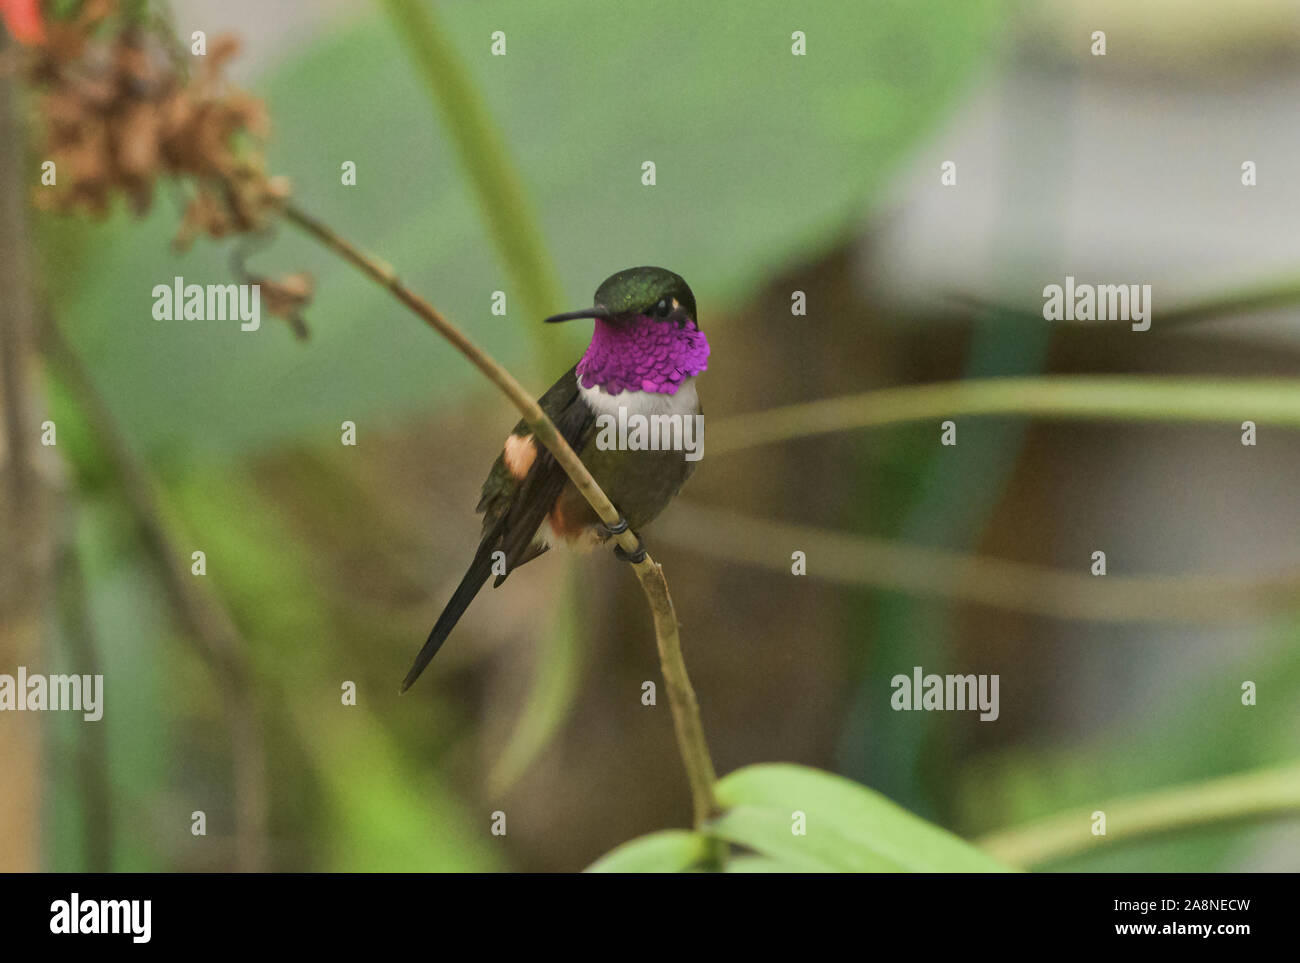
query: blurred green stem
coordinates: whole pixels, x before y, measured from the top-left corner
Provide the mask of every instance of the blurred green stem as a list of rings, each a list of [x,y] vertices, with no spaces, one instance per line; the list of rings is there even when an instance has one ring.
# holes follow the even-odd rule
[[[39,440],[44,398],[35,363],[37,345],[36,284],[30,259],[25,197],[30,179],[17,85],[0,69],[0,228],[0,665],[40,664],[44,657],[45,602],[52,586],[53,527],[56,473],[45,471],[57,462]],[[0,872],[32,872],[41,868],[51,805],[43,775],[46,762],[45,726],[27,713],[6,717],[0,748],[0,841]],[[0,54],[8,55],[14,47],[0,29]]]
[[[125,502],[137,526],[144,547],[155,564],[183,632],[218,681],[230,750],[234,787],[235,835],[234,867],[241,872],[265,871],[268,855],[268,796],[265,740],[256,703],[246,641],[218,596],[189,573],[189,556],[178,548],[164,519],[162,506],[151,477],[128,443],[80,357],[64,337],[54,317],[46,315],[41,330],[43,351],[81,406],[118,479]]]
[[[1156,330],[1204,322],[1228,320],[1237,315],[1292,305],[1300,301],[1300,279],[1293,275],[1251,282],[1205,296],[1191,298],[1160,308]],[[965,307],[1041,325],[1043,321],[1041,305],[1032,309],[1002,304],[973,295],[951,294],[949,300]],[[1079,327],[1110,328],[1127,327],[1131,322],[1127,320],[1103,321],[1051,322]]]
[[[113,795],[109,770],[110,754],[105,726],[95,725],[76,727],[75,766],[83,805],[78,806],[82,839],[83,870],[87,872],[111,873],[114,844]],[[59,604],[68,651],[83,674],[94,676],[103,672],[89,606],[88,592],[79,549],[76,543],[76,511],[64,505],[58,561]]]
[[[532,207],[491,113],[459,54],[442,28],[432,3],[407,0],[386,0],[385,5],[394,27],[427,84],[445,130],[458,151],[463,171],[472,185],[498,251],[518,291],[524,318],[539,319],[562,310],[559,285]],[[572,564],[566,564],[558,579],[555,605],[537,653],[538,668],[511,736],[488,780],[493,795],[506,791],[530,764],[567,716],[576,695],[576,682],[584,650],[577,575]],[[541,325],[527,324],[522,327],[534,344],[535,369],[551,377],[569,367],[564,340],[544,336]]]
[[[1073,571],[780,522],[708,508],[679,500],[655,528],[658,541],[679,544],[704,555],[789,574],[791,548],[803,550],[810,561],[807,576],[841,584],[856,585],[979,604],[1054,618],[1107,622],[1188,622],[1200,624],[1230,620],[1252,620],[1295,607],[1300,601],[1300,569],[1250,576],[1199,575],[1097,577],[1087,574],[1086,559]]]
[[[445,129],[458,149],[463,170],[472,183],[502,256],[519,290],[526,313],[539,319],[561,310],[559,288],[534,215],[502,139],[462,59],[441,28],[430,3],[413,0],[383,0],[398,35],[407,46],[442,115]],[[567,368],[558,344],[542,347],[543,357],[551,351],[548,367]]]
[[[1256,771],[1155,792],[1111,800],[1006,830],[996,831],[975,842],[1000,861],[1025,868],[1032,868],[1081,853],[1121,843],[1195,829],[1300,815],[1300,765],[1292,764],[1282,767]],[[1094,836],[1091,831],[1093,811],[1106,813],[1106,836]]]
[[[1300,427],[1300,379],[1250,379],[1122,375],[1090,376],[1059,375],[946,382],[881,389],[720,419],[709,424],[709,453],[714,456],[758,446],[847,430],[937,419],[995,415],[1078,420],[1187,422],[1234,424],[1249,420],[1260,426]]]

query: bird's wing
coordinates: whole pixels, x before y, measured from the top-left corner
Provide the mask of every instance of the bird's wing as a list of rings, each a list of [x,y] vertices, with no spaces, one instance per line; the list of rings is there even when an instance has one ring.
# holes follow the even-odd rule
[[[550,452],[533,438],[531,429],[521,419],[510,438],[522,440],[531,452],[531,463],[522,477],[514,473],[504,454],[498,459],[484,484],[478,510],[485,514],[480,551],[491,542],[491,551],[504,551],[507,573],[540,554],[545,548],[534,544],[536,534],[564,487],[568,477]],[[575,372],[571,367],[539,400],[539,404],[571,447],[580,454],[594,433],[595,413],[581,396]],[[499,574],[493,585],[499,585],[507,576]]]
[[[484,485],[479,510],[485,513],[483,534],[472,562],[430,633],[403,682],[402,692],[410,687],[433,658],[490,575],[496,550],[505,552],[506,573],[498,576],[493,584],[499,586],[509,572],[546,550],[534,538],[564,487],[567,477],[546,448],[537,444],[526,424],[520,421]],[[595,415],[580,395],[573,368],[538,401],[574,450],[580,453],[594,432]]]

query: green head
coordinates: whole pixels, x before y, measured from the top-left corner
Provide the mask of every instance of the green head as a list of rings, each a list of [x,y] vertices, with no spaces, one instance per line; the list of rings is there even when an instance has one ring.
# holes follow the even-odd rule
[[[645,266],[623,270],[609,277],[596,289],[593,307],[550,317],[545,320],[550,323],[582,318],[597,318],[608,321],[630,320],[639,316],[668,319],[673,318],[683,324],[688,321],[696,321],[696,304],[692,291],[683,278],[673,272],[658,267]]]
[[[581,318],[595,318],[592,342],[575,368],[582,387],[595,388],[614,396],[624,391],[672,394],[706,368],[711,347],[697,323],[695,298],[686,282],[679,275],[658,267],[638,267],[619,272],[605,280],[596,291],[593,307],[547,318],[548,323]]]

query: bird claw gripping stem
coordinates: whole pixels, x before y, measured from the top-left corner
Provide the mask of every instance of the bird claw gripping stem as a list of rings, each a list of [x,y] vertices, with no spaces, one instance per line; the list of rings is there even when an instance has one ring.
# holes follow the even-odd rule
[[[635,564],[642,562],[647,556],[647,552],[638,536],[636,549],[629,553],[616,543],[613,549],[615,555],[618,559]],[[628,530],[629,526],[625,518],[621,517],[612,525],[601,522],[599,527],[607,537],[614,537]]]

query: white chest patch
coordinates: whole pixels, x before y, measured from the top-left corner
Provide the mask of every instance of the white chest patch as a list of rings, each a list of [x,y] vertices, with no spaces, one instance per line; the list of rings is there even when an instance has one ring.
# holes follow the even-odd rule
[[[625,391],[615,395],[608,394],[598,387],[588,388],[579,384],[580,394],[598,417],[603,415],[618,419],[622,408],[624,418],[634,416],[678,415],[688,419],[699,412],[698,394],[694,376],[684,380],[674,395],[643,391],[631,392]],[[601,537],[593,527],[575,542],[565,542],[558,538],[548,522],[543,522],[536,535],[536,541],[549,547],[564,544],[582,551],[589,550],[600,543]]]
[[[676,393],[672,395],[654,392],[639,391],[633,392],[625,391],[615,395],[608,394],[598,387],[587,388],[579,385],[582,397],[597,415],[605,414],[617,417],[621,408],[625,409],[627,415],[694,415],[699,409],[699,401],[694,376],[684,380]]]

